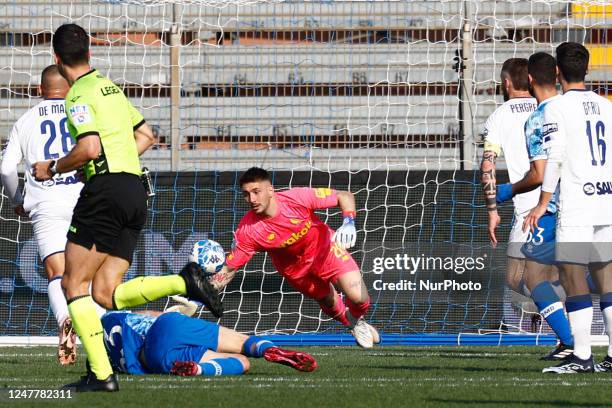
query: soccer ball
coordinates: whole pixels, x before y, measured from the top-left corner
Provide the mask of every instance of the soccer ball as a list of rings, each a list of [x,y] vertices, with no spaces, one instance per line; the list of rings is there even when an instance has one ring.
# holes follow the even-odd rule
[[[204,270],[206,272],[210,274],[214,274],[220,271],[225,263],[225,254],[221,245],[215,241],[211,240],[202,240],[196,242],[193,246],[191,253],[189,256],[189,261],[198,263]]]

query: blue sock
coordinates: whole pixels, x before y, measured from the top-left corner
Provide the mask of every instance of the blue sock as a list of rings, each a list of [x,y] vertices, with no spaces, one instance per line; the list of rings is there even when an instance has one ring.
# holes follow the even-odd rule
[[[242,364],[239,359],[233,357],[223,358],[212,359],[203,363],[199,363],[202,370],[201,375],[213,376],[230,375],[238,375],[243,374],[245,370]]]
[[[243,348],[243,354],[248,357],[258,358],[262,357],[265,350],[271,347],[276,347],[275,344],[270,341],[258,336],[250,336],[245,342]]]
[[[545,319],[562,343],[569,346],[573,346],[573,339],[568,320],[564,312],[563,305],[550,282],[544,281],[537,285],[532,292],[532,297],[540,313]]]

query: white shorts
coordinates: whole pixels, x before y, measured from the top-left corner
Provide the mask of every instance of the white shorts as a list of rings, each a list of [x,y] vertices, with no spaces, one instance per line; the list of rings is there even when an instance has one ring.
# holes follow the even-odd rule
[[[525,232],[524,233],[522,229],[524,220],[528,212],[521,214],[515,216],[515,220],[510,233],[508,241],[507,256],[515,258],[524,259],[525,255],[521,251],[522,246],[527,240],[530,231]]]
[[[56,253],[64,252],[67,240],[66,236],[72,219],[73,207],[66,207],[59,205],[39,207],[31,213],[31,219],[33,226],[34,236],[37,242],[40,258],[44,261],[47,257]]]
[[[557,243],[555,249],[555,257],[557,262],[581,264],[585,265],[591,263],[612,262],[612,225],[594,226],[562,226],[557,224],[556,237]]]

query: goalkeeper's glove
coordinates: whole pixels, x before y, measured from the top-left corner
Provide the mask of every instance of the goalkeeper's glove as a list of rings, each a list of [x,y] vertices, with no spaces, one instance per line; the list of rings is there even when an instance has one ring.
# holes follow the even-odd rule
[[[496,200],[497,204],[500,204],[506,201],[511,199],[513,196],[512,188],[512,184],[510,183],[505,183],[507,184],[503,184],[497,185]]]
[[[171,299],[180,304],[167,308],[163,313],[176,312],[180,313],[189,317],[193,316],[196,312],[199,306],[198,303],[178,295],[170,296]]]
[[[344,218],[343,223],[336,231],[332,239],[339,247],[345,249],[355,246],[357,234],[354,221],[355,216],[355,212],[353,211],[351,212],[344,212],[343,214]]]

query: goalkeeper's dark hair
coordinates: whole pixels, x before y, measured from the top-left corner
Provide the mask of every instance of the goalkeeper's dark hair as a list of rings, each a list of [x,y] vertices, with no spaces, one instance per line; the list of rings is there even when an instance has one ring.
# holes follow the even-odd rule
[[[528,61],[528,73],[538,85],[547,86],[556,86],[556,61],[553,56],[545,52],[538,52],[532,55],[531,55]]]
[[[513,86],[516,91],[529,91],[528,72],[527,74],[528,67],[528,63],[527,59],[523,58],[510,58],[503,63],[501,72],[502,76],[509,78]]]
[[[565,42],[556,47],[556,53],[557,65],[565,80],[570,83],[583,82],[587,73],[589,61],[589,52],[583,45],[575,42]]]
[[[76,24],[63,24],[54,33],[52,41],[54,51],[59,57],[62,63],[71,67],[89,63],[89,50],[90,42],[88,34],[83,28]]]
[[[239,182],[241,188],[245,184],[254,182],[263,181],[267,181],[271,182],[271,178],[269,173],[264,169],[256,167],[251,167],[245,172],[240,176]]]

